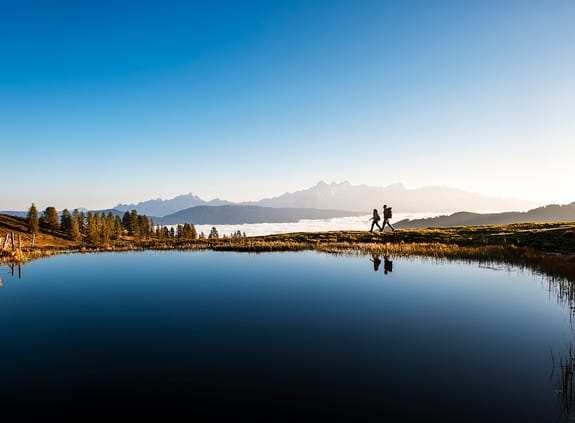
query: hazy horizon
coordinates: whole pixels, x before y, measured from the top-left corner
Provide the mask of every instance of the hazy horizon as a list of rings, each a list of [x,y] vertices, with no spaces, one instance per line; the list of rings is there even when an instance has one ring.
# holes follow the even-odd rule
[[[63,204],[59,206],[52,202],[44,204],[33,201],[21,208],[0,208],[0,211],[27,211],[33,202],[39,210],[43,210],[49,206],[53,206],[58,210],[68,209],[91,210],[105,210],[117,208],[119,206],[133,206],[151,201],[158,201],[167,202],[182,197],[193,196],[207,202],[215,202],[219,200],[228,202],[232,204],[240,204],[256,202],[267,199],[280,197],[284,194],[292,194],[297,191],[286,191],[273,196],[247,200],[233,201],[223,198],[216,197],[208,198],[204,198],[192,192],[182,193],[172,197],[166,197],[146,198],[133,202],[122,202],[111,204],[107,203],[96,207],[86,207],[82,205],[70,205]],[[509,211],[526,211],[532,208],[552,204],[558,204],[562,205],[574,202],[570,201],[565,203],[545,203],[531,202],[533,207],[523,207],[511,209],[495,209],[475,210],[478,212],[485,213]],[[322,183],[329,185],[336,185],[349,184],[352,186],[368,186],[367,184],[352,184],[348,181],[336,182],[326,182],[322,180],[317,183],[304,188],[304,190],[314,187]],[[416,190],[420,188],[453,188],[445,186],[426,186],[413,188],[399,182],[381,187],[384,188],[396,185],[401,185],[407,190]],[[423,212],[406,212],[409,214],[428,214],[445,213],[445,210],[430,210]],[[485,195],[495,199],[505,199],[529,202],[530,200],[515,198],[510,198],[491,196]],[[376,203],[386,200],[377,198],[373,200]],[[468,210],[464,207],[451,212]],[[464,191],[470,194],[484,195],[483,194]],[[371,187],[380,187],[373,185],[368,185]]]
[[[384,187],[399,181],[411,189],[427,186],[444,186],[489,196],[528,200],[538,204],[565,204],[575,201],[570,185],[575,164],[575,2],[569,0],[437,1],[245,1],[80,2],[60,1],[48,2],[3,3],[0,24],[0,137],[3,182],[0,210],[26,210],[32,202],[41,207],[101,209],[159,198],[168,199],[191,192],[205,200],[253,201],[309,188],[321,180]]]

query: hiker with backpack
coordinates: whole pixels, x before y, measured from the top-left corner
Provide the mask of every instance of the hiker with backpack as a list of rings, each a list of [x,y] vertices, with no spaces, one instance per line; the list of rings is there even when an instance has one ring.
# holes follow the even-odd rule
[[[384,231],[386,224],[394,231],[394,227],[390,224],[389,219],[393,218],[392,217],[392,209],[391,207],[387,207],[387,205],[383,205],[383,223],[381,227],[380,226],[380,231]]]
[[[373,209],[373,216],[369,219],[373,221],[372,222],[370,232],[372,232],[375,224],[380,230],[381,232],[382,228],[379,224],[380,217],[378,213],[377,209]]]

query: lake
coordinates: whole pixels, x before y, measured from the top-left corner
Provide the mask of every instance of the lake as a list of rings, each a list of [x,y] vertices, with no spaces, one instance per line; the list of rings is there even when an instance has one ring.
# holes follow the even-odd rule
[[[338,256],[312,252],[255,254],[210,252],[138,252],[58,256],[25,264],[20,270],[0,266],[0,345],[0,416],[159,416],[235,417],[246,416],[381,420],[440,419],[447,421],[556,421],[566,418],[573,408],[572,393],[560,391],[562,379],[560,360],[566,357],[573,335],[570,306],[556,294],[554,282],[528,272],[506,267],[415,259],[356,256]]]

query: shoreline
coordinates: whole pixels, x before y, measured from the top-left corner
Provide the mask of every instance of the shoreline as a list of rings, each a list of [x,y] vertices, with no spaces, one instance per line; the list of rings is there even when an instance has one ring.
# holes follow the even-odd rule
[[[0,264],[21,264],[38,259],[60,254],[141,251],[199,251],[204,250],[255,253],[301,251],[315,251],[333,254],[382,255],[393,257],[427,257],[433,259],[461,260],[479,262],[499,262],[529,268],[537,272],[575,282],[575,223],[550,223],[453,227],[418,229],[400,229],[381,232],[356,231],[304,232],[237,238],[222,238],[189,240],[179,239],[164,239],[123,240],[107,244],[47,245],[32,248],[27,246],[13,251],[6,249],[0,253]]]

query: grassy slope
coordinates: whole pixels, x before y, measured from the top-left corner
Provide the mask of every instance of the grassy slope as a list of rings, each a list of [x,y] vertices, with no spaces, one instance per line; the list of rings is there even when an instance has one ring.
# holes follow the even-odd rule
[[[32,237],[29,233],[25,219],[9,215],[0,214],[0,237],[3,241],[7,234],[14,232],[16,244],[18,241],[19,234],[22,238],[23,249],[31,246]],[[37,236],[35,242],[36,247],[44,249],[64,249],[74,247],[75,243],[67,239],[63,233],[52,233],[45,228],[40,228],[40,232]]]

